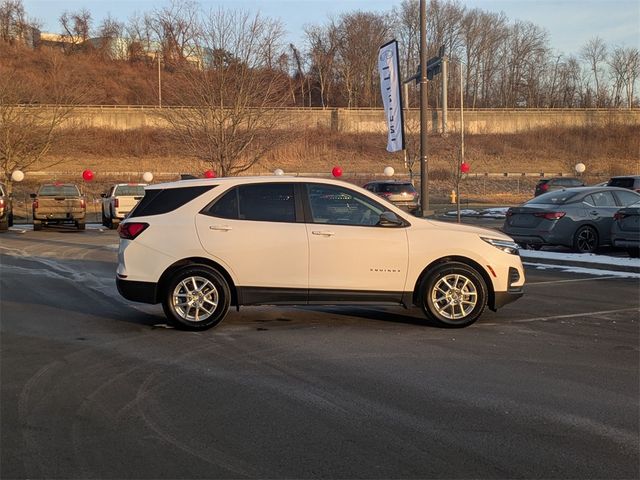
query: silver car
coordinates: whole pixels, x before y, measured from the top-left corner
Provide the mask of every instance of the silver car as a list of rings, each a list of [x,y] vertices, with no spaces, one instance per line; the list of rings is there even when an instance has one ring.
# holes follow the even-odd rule
[[[567,246],[580,253],[594,253],[600,246],[610,244],[611,240],[610,234],[614,215],[620,208],[640,201],[640,194],[627,189],[611,187],[576,187],[543,194],[517,207],[510,208],[507,212],[503,230],[522,246],[536,249],[546,245],[554,245]]]

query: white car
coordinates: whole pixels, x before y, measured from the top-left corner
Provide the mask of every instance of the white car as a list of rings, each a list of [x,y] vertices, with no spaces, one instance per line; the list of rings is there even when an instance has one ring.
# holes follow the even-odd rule
[[[487,305],[494,310],[522,296],[525,277],[517,246],[508,236],[497,231],[413,217],[365,189],[336,180],[277,177],[238,177],[178,181],[146,187],[145,197],[119,226],[120,243],[118,257],[117,284],[120,294],[130,300],[154,304],[161,302],[168,320],[182,329],[202,330],[215,326],[223,320],[230,306],[385,303],[420,306],[428,317],[445,326],[460,327],[470,325],[480,316]]]

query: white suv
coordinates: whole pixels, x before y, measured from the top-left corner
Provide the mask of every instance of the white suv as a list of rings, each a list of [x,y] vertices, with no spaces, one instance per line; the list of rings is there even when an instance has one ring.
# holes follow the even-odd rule
[[[493,310],[520,297],[524,283],[524,273],[517,246],[511,238],[497,231],[413,217],[362,188],[335,180],[278,177],[239,177],[180,181],[147,187],[144,197],[119,228],[120,240],[117,274],[118,291],[127,299],[147,303],[161,303],[169,320],[181,329],[202,330],[215,326],[222,321],[231,305],[282,305],[384,303],[420,306],[428,317],[445,326],[462,327],[474,323],[487,305]]]

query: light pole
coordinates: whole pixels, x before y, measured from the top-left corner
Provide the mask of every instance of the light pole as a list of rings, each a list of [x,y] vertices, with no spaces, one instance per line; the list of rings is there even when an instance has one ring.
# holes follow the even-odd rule
[[[463,76],[463,68],[464,62],[458,61],[460,65],[460,129],[461,141],[460,158],[460,162],[458,166],[458,170],[457,175],[462,175],[462,165],[465,161],[464,136],[464,99]],[[459,185],[460,181],[458,180],[456,184],[457,219],[457,223],[461,223],[460,198]]]
[[[426,0],[420,0],[420,162],[421,170],[420,174],[421,182],[421,208],[423,217],[427,217],[429,209],[428,186],[428,176],[427,153],[426,147],[427,141],[427,109],[428,105],[427,92],[427,62],[426,39]]]

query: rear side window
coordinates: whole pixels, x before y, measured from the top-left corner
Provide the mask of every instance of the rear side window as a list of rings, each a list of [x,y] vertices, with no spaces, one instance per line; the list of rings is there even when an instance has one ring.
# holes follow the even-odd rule
[[[152,216],[167,213],[180,207],[215,187],[215,185],[200,186],[184,187],[165,189],[157,189],[147,190],[144,196],[128,217]]]
[[[207,215],[230,219],[278,222],[296,222],[294,190],[293,184],[279,184],[264,184],[246,185],[235,188],[226,193],[212,205],[202,212]]]
[[[590,204],[599,207],[605,207],[616,206],[615,200],[612,194],[606,190],[602,192],[597,192],[590,195],[585,198],[585,201]]]

